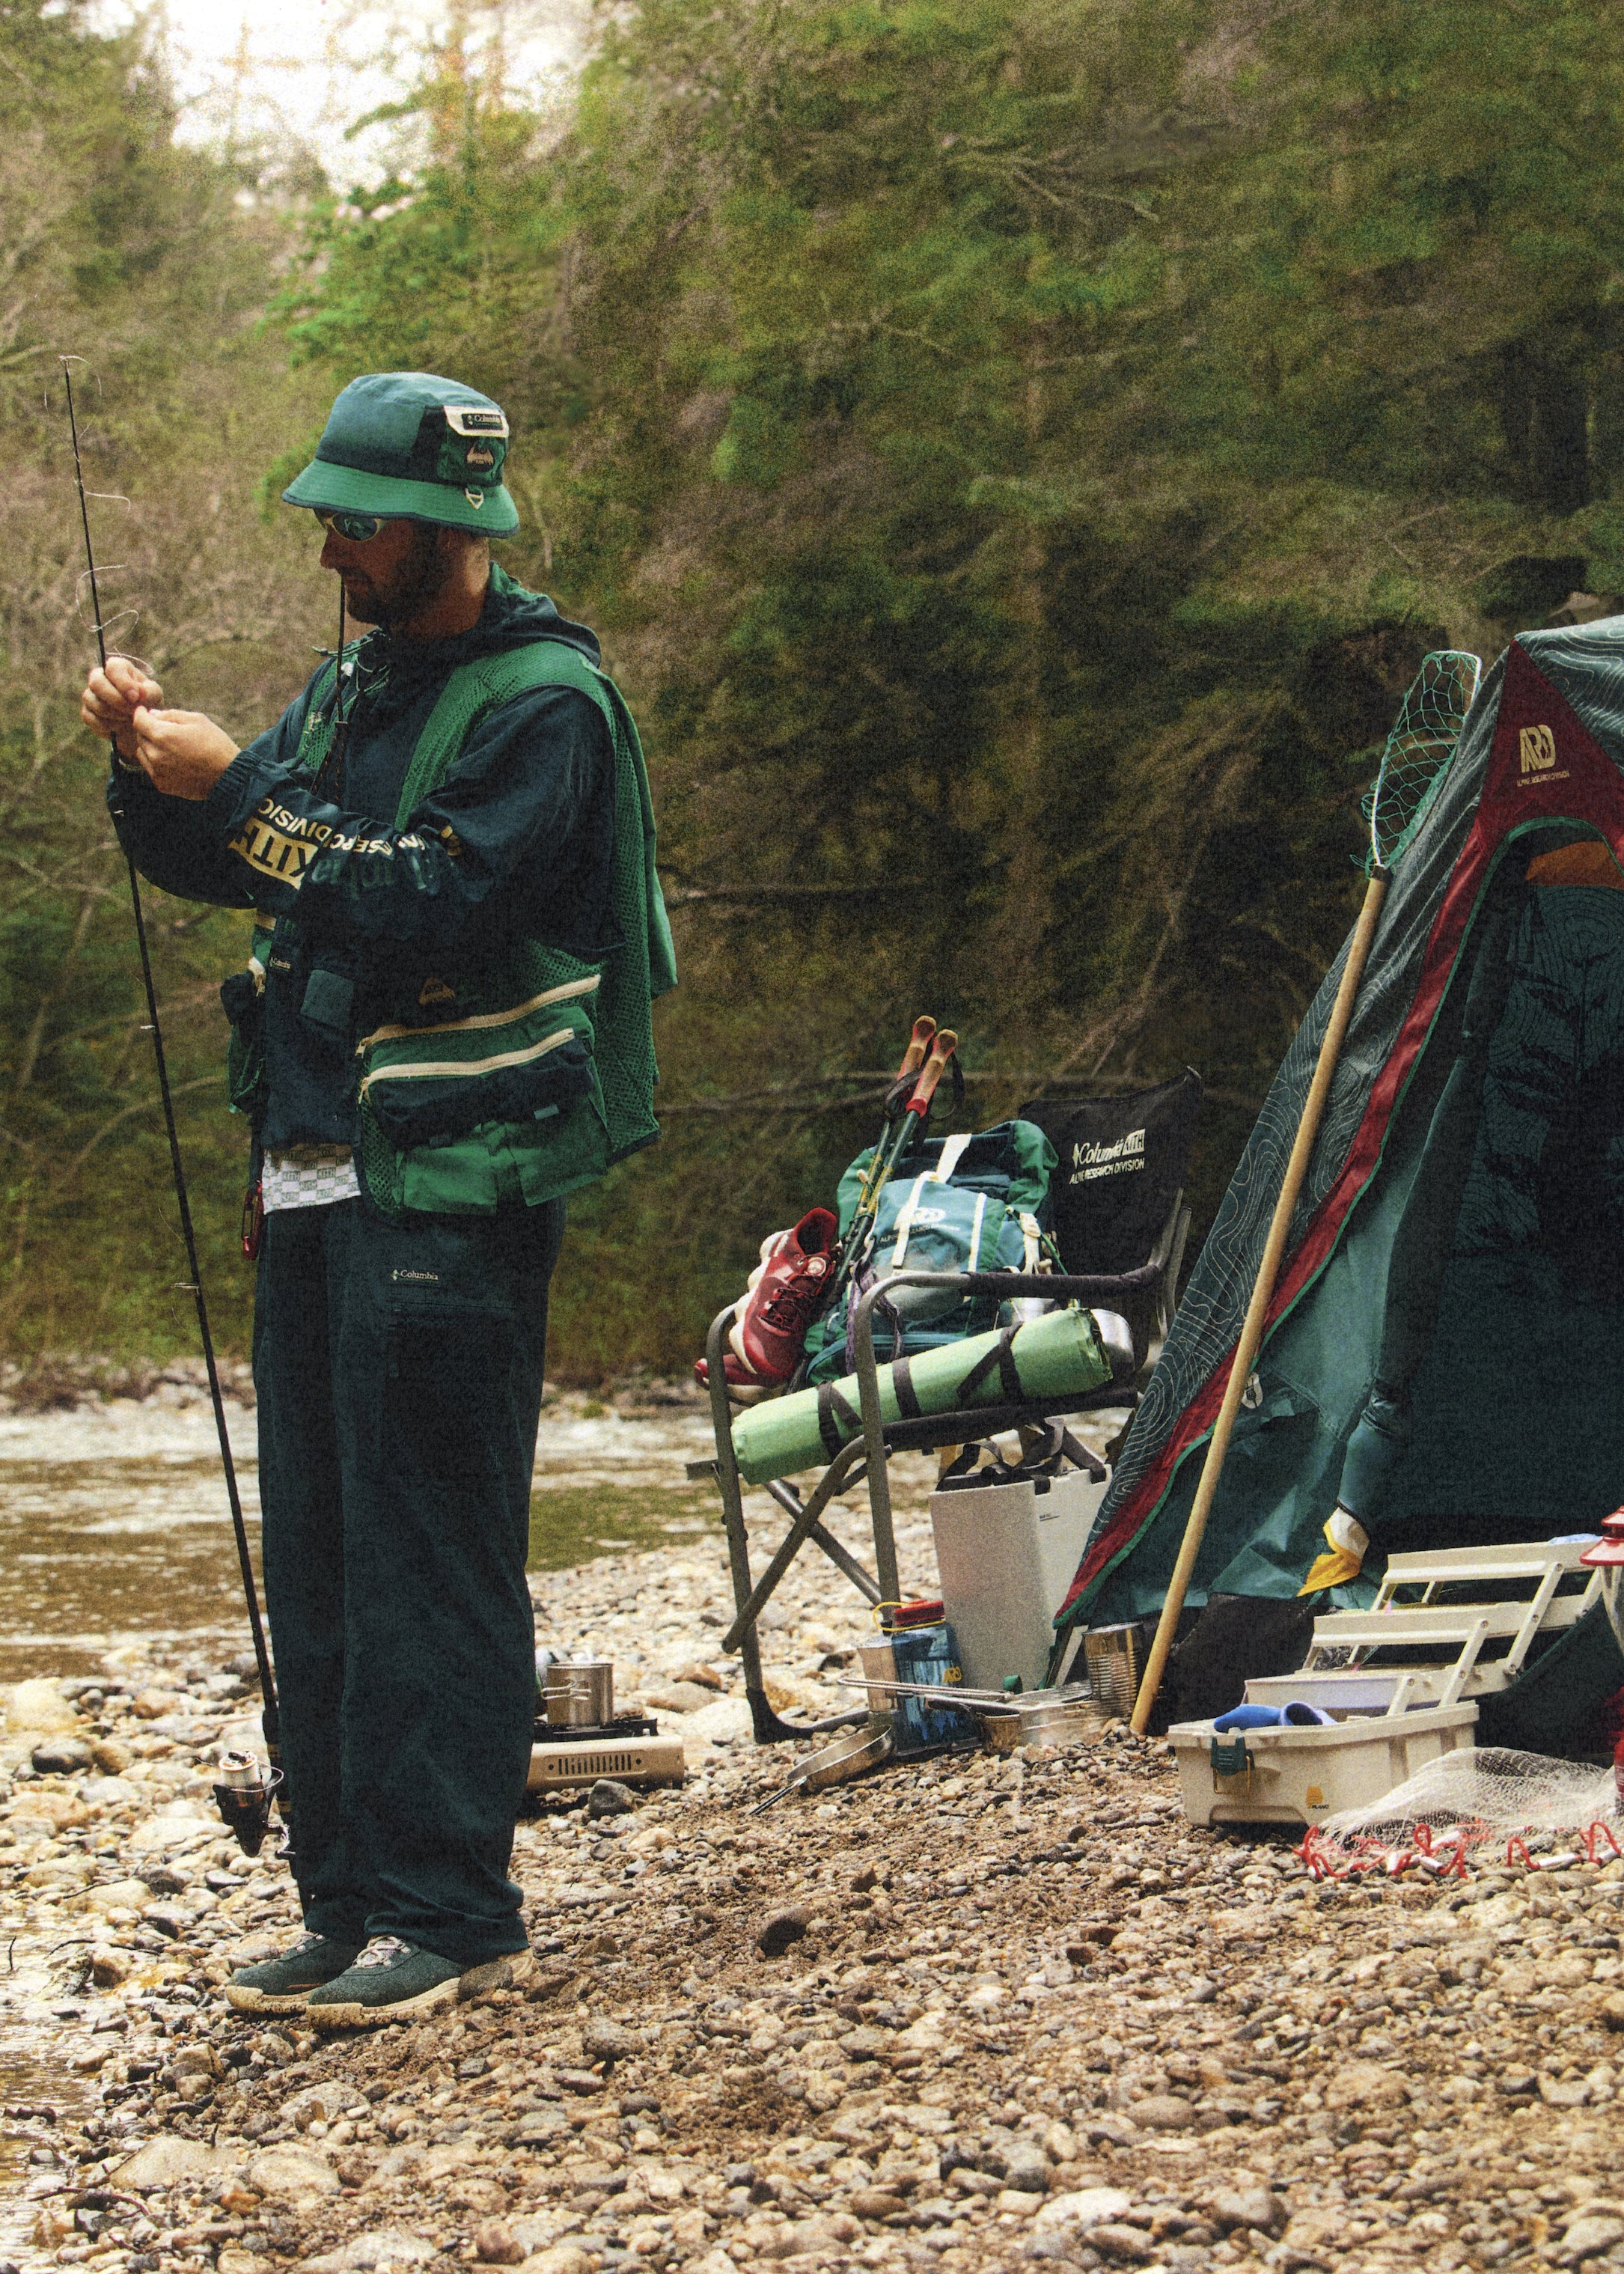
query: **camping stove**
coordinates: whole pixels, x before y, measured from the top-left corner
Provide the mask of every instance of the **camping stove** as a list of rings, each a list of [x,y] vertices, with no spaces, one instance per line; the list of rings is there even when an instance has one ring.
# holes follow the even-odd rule
[[[1620,1648],[1624,1650],[1624,1607],[1620,1601],[1621,1584],[1624,1580],[1624,1507],[1605,1518],[1601,1526],[1602,1538],[1596,1545],[1585,1550],[1579,1560],[1584,1566],[1600,1570],[1603,1601]]]
[[[624,1713],[598,1726],[560,1726],[538,1718],[535,1725],[528,1790],[533,1795],[590,1785],[603,1777],[642,1787],[682,1784],[686,1775],[684,1747],[680,1738],[660,1737],[654,1719]]]

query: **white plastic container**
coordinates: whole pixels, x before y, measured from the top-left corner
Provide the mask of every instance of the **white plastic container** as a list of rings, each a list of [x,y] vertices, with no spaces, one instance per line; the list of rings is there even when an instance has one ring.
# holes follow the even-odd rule
[[[938,1491],[929,1502],[947,1623],[953,1630],[966,1685],[996,1691],[1009,1677],[1019,1675],[1026,1690],[1043,1687],[1054,1640],[1053,1618],[1071,1587],[1106,1485],[1077,1470],[1051,1480]]]
[[[1273,1822],[1318,1825],[1343,1809],[1372,1804],[1442,1754],[1475,1744],[1476,1704],[1465,1703],[1378,1716],[1363,1715],[1327,1726],[1285,1726],[1217,1734],[1211,1721],[1172,1725],[1168,1733],[1178,1765],[1184,1810],[1192,1824]]]

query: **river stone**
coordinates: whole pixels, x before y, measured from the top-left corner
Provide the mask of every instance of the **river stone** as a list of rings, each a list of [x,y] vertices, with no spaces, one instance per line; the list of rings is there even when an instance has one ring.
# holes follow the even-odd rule
[[[255,2157],[248,2170],[249,2183],[262,2195],[293,2199],[315,2195],[338,2194],[341,2183],[327,2162],[312,2150],[289,2144],[275,2147]]]
[[[91,1758],[95,1767],[109,1777],[120,1777],[132,1765],[134,1757],[129,1746],[112,1739],[102,1739],[91,1745]]]
[[[150,1891],[142,1879],[132,1878],[105,1882],[90,1887],[64,1899],[64,1909],[102,1913],[117,1909],[140,1910],[152,1900]]]
[[[42,1677],[22,1682],[11,1687],[4,1701],[7,1732],[36,1732],[42,1736],[50,1733],[76,1731],[79,1723],[73,1708],[62,1696],[56,1683]]]
[[[31,1755],[31,1766],[41,1774],[77,1774],[87,1769],[93,1765],[90,1749],[79,1737],[64,1735],[48,1737],[34,1747]]]
[[[385,2274],[385,2270],[424,2263],[438,2255],[436,2245],[397,2229],[380,2229],[354,2237],[335,2249],[302,2263],[311,2274]]]
[[[1089,2228],[1104,2222],[1120,2218],[1132,2206],[1132,2197],[1127,2191],[1106,2186],[1066,2192],[1050,2196],[1036,2213],[1035,2224],[1040,2229],[1071,2225]]]
[[[1132,2104],[1128,2112],[1133,2121],[1142,2128],[1161,2131],[1187,2130],[1195,2121],[1195,2112],[1189,2103],[1174,2095],[1154,2095]]]
[[[1394,2107],[1404,2104],[1409,2097],[1404,2080],[1396,2071],[1376,2062],[1354,2060],[1342,2065],[1330,2079],[1324,2093],[1329,2109]]]
[[[771,1913],[758,1929],[756,1939],[758,1948],[768,1958],[777,1958],[807,1933],[812,1915],[808,1906],[797,1905]]]
[[[1045,2196],[1049,2187],[1050,2170],[1047,2158],[1039,2147],[1023,2143],[1009,2151],[1004,2177],[1006,2188],[1026,2194]]]
[[[232,2153],[191,2139],[164,2135],[147,2141],[110,2174],[120,2189],[133,2192],[153,2192],[180,2184],[196,2184],[224,2176],[237,2168],[237,2159]]]
[[[1586,2258],[1599,2255],[1624,2238],[1624,2219],[1613,2214],[1583,2215],[1570,2223],[1561,2239],[1556,2255],[1559,2264],[1573,2265]]]
[[[605,2018],[588,2022],[583,2032],[583,2055],[587,2061],[609,2064],[634,2056],[644,2048],[641,2035]]]
[[[1276,2202],[1269,2189],[1259,2186],[1216,2188],[1207,2199],[1205,2207],[1214,2222],[1222,2229],[1241,2228],[1268,2232],[1279,2216]]]
[[[703,1709],[716,1702],[716,1691],[712,1687],[682,1680],[677,1680],[661,1684],[645,1692],[645,1703],[654,1710],[686,1713]]]
[[[750,1736],[754,1729],[750,1708],[746,1698],[721,1698],[687,1718],[683,1732],[684,1740],[707,1740],[719,1743]]]
[[[94,1812],[140,1802],[144,1797],[140,1788],[132,1781],[117,1775],[99,1775],[86,1778],[80,1788],[80,1796],[86,1805]]]
[[[321,2120],[329,2124],[357,2106],[358,2096],[354,2087],[347,2082],[327,2082],[305,2087],[282,2105],[281,2116],[301,2132],[307,2131],[313,2121]]]
[[[1139,2263],[1148,2260],[1154,2255],[1154,2248],[1148,2234],[1139,2228],[1115,2222],[1103,2222],[1090,2229],[1088,2238],[1089,2245],[1096,2251],[1102,2251],[1111,2257]]]

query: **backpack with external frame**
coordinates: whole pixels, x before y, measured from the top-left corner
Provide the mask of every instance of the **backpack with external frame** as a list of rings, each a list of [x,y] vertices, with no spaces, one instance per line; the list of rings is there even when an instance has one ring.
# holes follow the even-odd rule
[[[858,1301],[870,1287],[905,1269],[955,1272],[1035,1269],[1054,1253],[1046,1232],[1049,1178],[1057,1159],[1053,1147],[1035,1124],[1012,1119],[978,1133],[926,1141],[887,1184],[881,1195],[868,1251],[845,1294],[807,1336],[807,1381],[815,1384],[848,1374],[854,1367],[854,1320]],[[912,1356],[989,1329],[999,1323],[996,1301],[936,1288],[907,1287],[876,1306],[875,1340],[878,1362]],[[852,1221],[872,1148],[857,1156],[842,1178],[837,1199],[842,1238]]]

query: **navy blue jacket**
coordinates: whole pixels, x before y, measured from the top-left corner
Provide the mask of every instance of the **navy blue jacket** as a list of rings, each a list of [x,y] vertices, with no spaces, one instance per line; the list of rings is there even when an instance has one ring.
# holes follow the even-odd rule
[[[512,943],[533,938],[593,960],[614,945],[610,893],[614,829],[613,754],[604,719],[593,703],[573,689],[538,688],[501,704],[477,723],[443,786],[417,806],[406,832],[395,829],[395,810],[417,741],[452,670],[460,664],[548,636],[566,641],[597,663],[596,637],[495,568],[477,625],[440,642],[409,642],[374,629],[359,643],[342,699],[347,718],[341,779],[317,781],[290,765],[311,702],[314,679],[272,728],[239,751],[205,802],[175,800],[115,764],[107,795],[118,837],[145,877],[179,897],[258,910],[274,928],[264,1003],[267,1101],[261,1133],[267,1147],[351,1141],[353,1047],[357,1036],[387,1019],[455,1015],[455,998],[499,973]],[[276,856],[277,816],[325,827],[320,851],[303,869]]]

